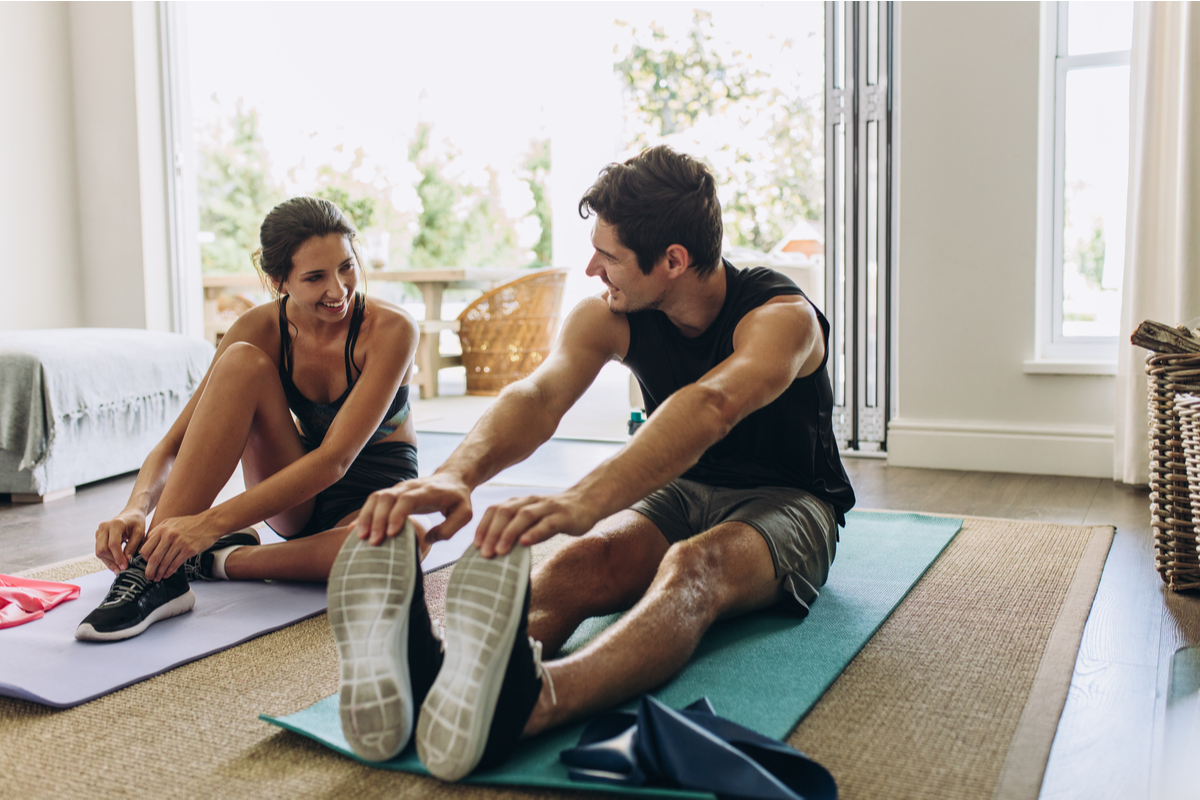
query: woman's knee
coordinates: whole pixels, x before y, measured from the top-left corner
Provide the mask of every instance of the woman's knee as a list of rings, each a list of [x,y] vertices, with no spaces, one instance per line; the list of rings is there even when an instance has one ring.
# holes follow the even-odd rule
[[[255,345],[245,342],[237,342],[230,345],[217,361],[213,369],[213,379],[255,379],[265,375],[274,375],[278,372],[275,363],[267,353]]]

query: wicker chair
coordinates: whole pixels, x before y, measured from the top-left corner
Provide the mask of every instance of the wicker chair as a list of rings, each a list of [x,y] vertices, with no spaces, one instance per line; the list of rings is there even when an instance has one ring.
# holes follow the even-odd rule
[[[466,369],[466,392],[472,395],[496,395],[507,385],[531,374],[542,362],[549,352],[560,322],[562,297],[567,274],[565,268],[541,271],[522,277],[489,291],[473,302],[458,317],[463,365]]]

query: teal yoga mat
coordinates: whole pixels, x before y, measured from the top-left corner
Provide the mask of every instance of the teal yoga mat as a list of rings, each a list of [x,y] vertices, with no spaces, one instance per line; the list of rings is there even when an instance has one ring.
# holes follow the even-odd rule
[[[775,739],[784,739],[861,649],[959,531],[962,520],[913,514],[850,512],[829,579],[805,620],[783,612],[763,611],[718,624],[711,629],[684,670],[653,695],[673,708],[682,708],[703,695],[709,698],[718,714]],[[645,796],[710,797],[706,794],[662,789],[632,789],[570,781],[558,753],[577,744],[583,725],[582,721],[525,741],[503,767],[466,778],[465,783],[582,789],[593,788]],[[342,735],[336,694],[297,713],[282,717],[259,716],[265,721],[309,737],[357,761]],[[569,641],[565,650],[577,649],[614,620],[616,616],[589,620]],[[376,767],[428,775],[411,745],[398,758]]]

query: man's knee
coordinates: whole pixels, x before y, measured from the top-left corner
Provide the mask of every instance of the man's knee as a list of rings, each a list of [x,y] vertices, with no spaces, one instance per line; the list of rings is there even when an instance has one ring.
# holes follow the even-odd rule
[[[629,607],[640,598],[653,574],[653,565],[644,564],[639,556],[621,542],[602,535],[590,535],[570,540],[534,572],[535,602],[541,588],[544,597],[554,596],[556,602],[573,604],[588,612],[607,613],[615,606]]]
[[[711,609],[718,614],[724,592],[723,574],[717,553],[693,539],[673,543],[660,565],[656,581],[679,601],[698,608]]]
[[[617,553],[611,542],[601,537],[585,536],[570,540],[547,560],[538,570],[540,581],[570,587],[584,593],[597,586],[611,586],[619,570],[615,563]]]
[[[757,532],[748,526],[738,526],[744,530],[717,530],[673,544],[660,566],[656,580],[677,599],[695,606],[713,619],[769,605],[777,599],[780,581],[776,577],[770,550]]]

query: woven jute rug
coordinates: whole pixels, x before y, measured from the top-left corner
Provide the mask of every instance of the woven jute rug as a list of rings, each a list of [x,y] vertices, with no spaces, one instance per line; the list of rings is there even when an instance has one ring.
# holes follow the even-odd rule
[[[967,518],[960,534],[787,740],[831,769],[845,798],[1035,798],[1068,688],[1081,635],[1113,534],[1112,528]],[[326,618],[320,615],[70,710],[56,710],[0,696],[0,782],[6,797],[80,796],[247,797],[393,797],[464,798],[597,797],[595,792],[555,792],[446,785],[425,777],[373,769],[344,758],[310,740],[259,722],[257,713],[287,714],[308,706],[337,690],[337,658]],[[63,581],[96,570],[100,562],[87,558],[38,571],[34,576]],[[431,606],[441,601],[448,569],[426,576]]]

